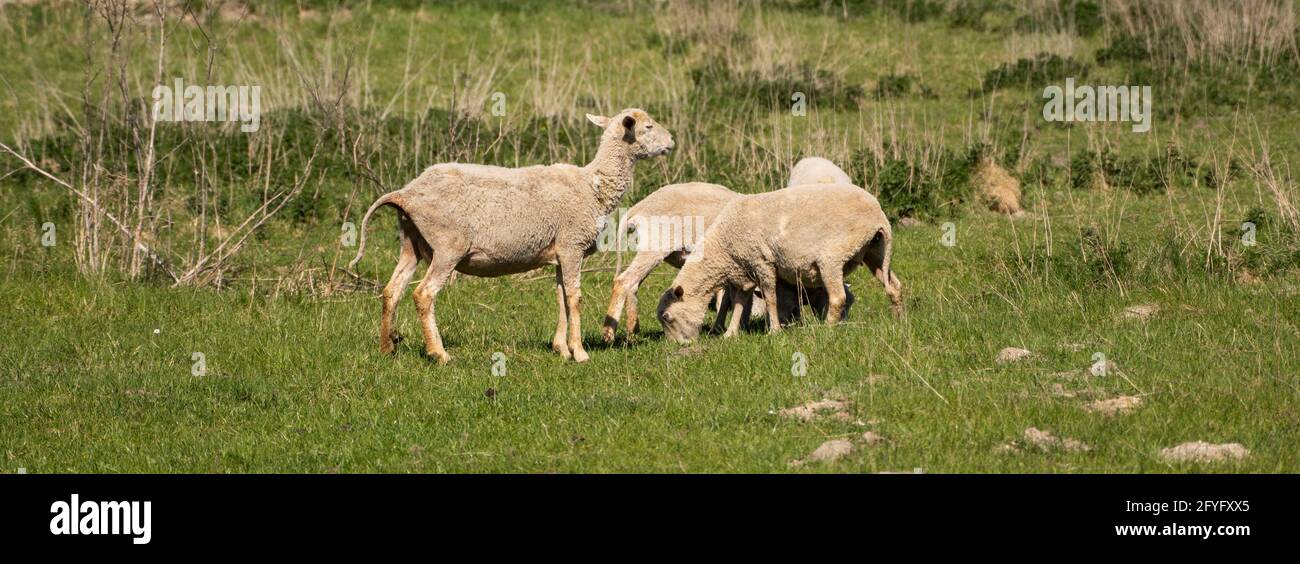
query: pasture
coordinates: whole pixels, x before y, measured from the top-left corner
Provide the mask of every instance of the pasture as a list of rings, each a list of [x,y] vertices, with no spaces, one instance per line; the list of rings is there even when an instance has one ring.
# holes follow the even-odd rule
[[[235,2],[172,6],[41,3],[0,4],[0,140],[39,168],[100,201],[99,211],[11,154],[0,152],[0,293],[6,329],[0,343],[0,454],[5,472],[907,472],[1296,472],[1300,467],[1300,197],[1291,166],[1300,157],[1296,7],[1293,2],[1196,3],[1187,23],[1139,2],[620,2],[302,2],[299,7]],[[642,107],[676,137],[675,153],[639,164],[624,209],[668,182],[708,181],[748,194],[780,188],[795,160],[812,154],[832,158],[878,198],[894,223],[894,270],[904,283],[905,316],[894,318],[879,284],[863,269],[847,277],[858,299],[845,323],[831,327],[813,320],[768,336],[757,326],[733,340],[707,336],[685,348],[662,338],[653,307],[677,271],[662,264],[641,287],[641,335],[599,339],[618,253],[600,251],[584,262],[582,327],[589,363],[566,362],[549,349],[557,311],[550,269],[500,278],[460,276],[438,296],[439,327],[453,360],[443,367],[424,357],[412,300],[400,302],[396,355],[379,354],[379,289],[397,258],[393,210],[375,214],[365,259],[349,274],[349,229],[373,199],[440,161],[517,166],[591,160],[599,134],[583,113],[612,114],[625,107]],[[235,124],[147,122],[156,78],[261,87],[260,130],[248,134]],[[1043,88],[1071,77],[1084,84],[1152,85],[1152,131],[1134,134],[1129,123],[1057,123],[1043,120]],[[1021,185],[1023,216],[988,211],[976,170],[991,161]],[[1244,445],[1249,456],[1217,462],[1169,461],[1159,451],[1197,440]],[[853,451],[833,462],[795,463],[832,438],[853,441]],[[1211,25],[1248,9],[1264,22],[1236,36]],[[825,398],[844,407],[801,420],[781,411]],[[1030,427],[1086,444],[1087,449],[1033,444]],[[133,246],[104,211],[136,230],[160,263]],[[1094,402],[1137,397],[1137,406],[1108,414]],[[1032,351],[1024,360],[997,362],[1006,346]],[[805,93],[806,113],[792,112],[792,93]]]

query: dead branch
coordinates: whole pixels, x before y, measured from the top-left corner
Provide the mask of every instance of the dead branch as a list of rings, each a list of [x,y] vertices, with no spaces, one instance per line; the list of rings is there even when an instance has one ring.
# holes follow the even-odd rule
[[[133,243],[135,249],[144,254],[159,268],[175,281],[179,281],[167,261],[147,245],[122,222],[115,216],[103,208],[95,199],[76,187],[39,167],[30,160],[1,141],[0,148],[16,158],[23,163],[25,167],[41,175],[72,192],[92,207],[96,213],[108,219],[125,236]]]

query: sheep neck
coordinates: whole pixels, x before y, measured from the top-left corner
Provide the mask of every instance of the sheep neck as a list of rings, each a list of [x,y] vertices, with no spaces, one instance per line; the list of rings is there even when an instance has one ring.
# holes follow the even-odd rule
[[[697,261],[689,259],[678,274],[675,284],[682,285],[684,293],[682,300],[694,309],[706,308],[709,301],[716,293],[720,289],[726,285],[726,278],[724,269],[718,267],[717,259],[722,258],[715,253],[712,261],[701,256]],[[705,252],[704,248],[697,252]]]
[[[632,185],[635,160],[627,143],[621,139],[605,138],[602,142],[593,161],[586,167],[593,173],[595,194],[604,214],[612,212],[618,205],[624,194]]]

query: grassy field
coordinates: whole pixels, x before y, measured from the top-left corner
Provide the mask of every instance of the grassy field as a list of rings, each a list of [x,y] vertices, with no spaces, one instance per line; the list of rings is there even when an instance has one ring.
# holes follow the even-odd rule
[[[79,5],[0,5],[0,78],[0,140],[74,186],[94,189],[111,212],[140,222],[170,269],[132,266],[130,246],[105,223],[86,227],[87,211],[70,192],[0,153],[0,294],[7,328],[0,346],[0,450],[6,471],[71,472],[1293,472],[1300,470],[1300,242],[1292,164],[1300,154],[1295,5],[1279,2],[1290,41],[1260,31],[1243,54],[1231,40],[1193,55],[1158,41],[1123,60],[1125,29],[1146,29],[1127,2],[962,3],[873,1],[750,3],[451,3],[416,9],[399,2],[304,3],[302,10],[228,3],[224,10],[171,10],[162,76],[263,87],[263,130],[251,135],[205,123],[159,125],[156,166],[142,168],[130,110],[148,97],[157,69],[158,35],[149,7],[137,8],[115,60],[104,23]],[[339,243],[340,228],[386,188],[399,186],[430,163],[454,160],[506,165],[588,161],[598,136],[581,115],[645,107],[677,137],[677,153],[639,166],[630,205],[662,184],[704,179],[750,193],[778,188],[795,159],[815,153],[835,158],[880,199],[896,222],[894,267],[905,286],[906,316],[892,318],[879,285],[861,270],[848,277],[858,298],[847,324],[831,327],[814,322],[769,337],[756,329],[735,339],[708,337],[686,348],[663,340],[652,307],[676,271],[662,265],[642,287],[642,335],[605,345],[598,334],[613,274],[613,253],[593,255],[584,278],[583,326],[590,363],[566,363],[549,350],[557,309],[549,270],[492,280],[462,276],[438,297],[439,324],[453,361],[442,367],[422,357],[413,304],[404,299],[397,321],[405,340],[392,358],[378,353],[378,290],[340,270],[355,250]],[[1079,63],[1091,84],[1155,84],[1153,131],[1134,135],[1126,124],[1055,124],[1042,121],[1042,86],[1059,82],[1050,64],[987,89],[998,68],[1047,51]],[[969,171],[976,157],[992,158],[1021,182],[1027,214],[1015,219],[983,209]],[[380,212],[359,275],[384,281],[395,259],[393,214]],[[1193,440],[1245,445],[1248,458],[1216,463],[1166,462],[1159,450]],[[846,400],[848,415],[797,422],[779,411],[823,398]],[[248,217],[265,218],[237,253],[198,265]],[[853,452],[834,463],[793,465],[829,439],[856,440]],[[1035,449],[1022,436],[1031,427],[1088,444],[1088,450]],[[1085,410],[1090,401],[1141,397],[1141,407],[1113,416]],[[813,93],[808,116],[791,116],[787,91]],[[128,63],[127,98],[115,92],[113,60]],[[507,94],[506,116],[486,115],[492,92]],[[1005,346],[1033,351],[1018,363],[995,362]],[[134,203],[143,172],[149,172],[147,205]],[[54,246],[40,244],[47,221],[58,228]],[[1149,317],[1125,315],[1126,308],[1156,305]],[[1253,246],[1242,235],[1245,220],[1257,225]],[[194,270],[195,278],[178,284],[170,275]],[[884,439],[871,445],[858,438],[870,430]]]

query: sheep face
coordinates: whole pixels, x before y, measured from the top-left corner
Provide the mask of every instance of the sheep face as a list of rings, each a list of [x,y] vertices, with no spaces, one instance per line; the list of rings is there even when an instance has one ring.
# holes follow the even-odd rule
[[[675,146],[671,133],[643,111],[638,109],[627,109],[612,117],[595,116],[588,114],[588,120],[605,130],[604,137],[620,139],[628,144],[631,156],[637,160],[651,158],[666,154],[672,151]]]
[[[678,285],[664,293],[660,300],[657,310],[659,320],[663,328],[665,336],[681,344],[687,344],[698,338],[707,308],[708,300],[697,300],[689,301],[684,299],[684,290],[682,286]]]

